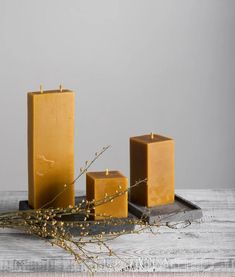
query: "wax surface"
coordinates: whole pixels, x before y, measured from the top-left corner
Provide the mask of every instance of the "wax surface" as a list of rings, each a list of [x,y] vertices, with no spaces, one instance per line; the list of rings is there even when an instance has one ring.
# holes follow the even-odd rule
[[[63,90],[63,92],[57,91],[32,92],[28,93],[28,193],[29,203],[32,208],[40,208],[53,199],[59,192],[63,191],[65,183],[68,188],[56,199],[48,206],[53,207],[66,207],[70,205],[74,205],[74,185],[70,185],[74,179],[74,100],[75,96],[74,92],[67,90]]]
[[[130,182],[132,187],[136,181],[147,178],[147,183],[143,183],[131,189],[130,193],[132,202],[145,206],[150,207],[167,204],[174,202],[174,140],[158,135],[153,135],[153,139],[150,135],[145,135],[141,136],[130,138]]]
[[[106,194],[108,196],[114,195],[118,191],[122,191],[127,190],[128,186],[128,179],[124,176],[118,171],[110,171],[108,175],[105,174],[105,172],[88,172],[86,175],[86,196],[88,201],[96,200],[95,201],[104,199]],[[106,213],[104,214],[117,218],[123,218],[128,216],[128,194],[126,193],[114,199],[113,198],[113,202],[108,202],[97,207],[93,212],[96,214],[93,216],[91,216],[91,219],[99,220],[100,219],[104,219],[104,217],[100,215]]]

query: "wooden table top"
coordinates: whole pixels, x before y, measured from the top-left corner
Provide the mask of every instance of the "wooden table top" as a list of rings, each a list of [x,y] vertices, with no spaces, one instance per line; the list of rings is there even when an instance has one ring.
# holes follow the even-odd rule
[[[158,233],[154,235],[148,232],[137,234],[124,235],[109,242],[109,245],[117,255],[118,255],[125,261],[122,261],[114,256],[102,258],[99,263],[104,265],[104,267],[98,268],[97,271],[104,272],[114,271],[119,272],[192,272],[206,271],[211,272],[235,272],[235,190],[176,190],[177,194],[193,202],[202,208],[203,212],[203,218],[194,222],[187,228],[172,229],[165,226],[155,229]],[[79,265],[74,261],[72,256],[66,253],[61,249],[57,247],[53,247],[46,242],[16,230],[6,229],[0,229],[0,272],[76,272],[85,271],[86,269],[83,265]],[[27,199],[27,192],[14,191],[16,192],[1,192],[0,197],[0,211],[13,210],[17,209],[19,200]]]

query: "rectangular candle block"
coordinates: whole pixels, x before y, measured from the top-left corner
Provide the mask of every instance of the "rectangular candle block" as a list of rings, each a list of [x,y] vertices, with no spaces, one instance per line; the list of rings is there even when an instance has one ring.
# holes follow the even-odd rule
[[[130,194],[132,202],[143,206],[152,207],[159,205],[168,204],[174,202],[174,140],[169,138],[154,134],[150,135],[144,135],[130,138],[130,182],[132,187],[136,181],[147,178],[147,182],[138,185],[131,188]]]
[[[97,201],[113,195],[118,191],[123,191],[127,190],[128,186],[128,179],[124,176],[118,171],[109,171],[108,174],[105,172],[90,172],[86,174],[86,192],[87,200],[90,201],[94,200]],[[106,218],[101,215],[111,216],[117,218],[124,218],[128,216],[128,195],[129,194],[125,193],[117,197],[111,202],[110,201],[106,203],[96,207],[94,211],[95,215],[91,216],[91,219],[97,220]]]
[[[74,179],[74,102],[75,96],[74,92],[67,90],[60,91],[55,89],[54,91],[34,92],[28,93],[28,191],[29,205],[33,208],[40,208],[50,201],[63,190],[64,192],[51,203],[48,205],[51,207],[66,207],[70,205],[74,205],[75,200],[74,191],[74,185],[72,183]],[[63,189],[65,184],[67,184],[67,190]]]

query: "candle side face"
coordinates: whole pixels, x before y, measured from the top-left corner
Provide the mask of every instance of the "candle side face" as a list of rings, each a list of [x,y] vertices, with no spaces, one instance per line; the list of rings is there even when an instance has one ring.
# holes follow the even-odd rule
[[[147,183],[148,191],[147,196],[148,194],[147,205],[149,207],[153,207],[157,205],[162,205],[169,204],[174,202],[174,143],[173,139],[168,141],[157,143],[152,143],[148,145],[148,179]]]
[[[138,203],[143,206],[147,206],[147,185],[145,182],[141,183],[136,186],[134,185],[137,181],[146,179],[148,177],[147,170],[147,162],[148,164],[147,155],[147,144],[138,141],[133,138],[130,138],[130,193],[131,201],[137,203]]]
[[[52,91],[40,93],[28,93],[28,170],[29,192],[29,203],[32,208],[40,208],[50,201],[59,193],[64,190],[64,185],[67,184],[67,189],[49,205],[51,207],[66,207],[70,205],[74,205],[75,200],[74,195],[74,185],[72,183],[74,179],[74,100],[75,96],[74,92],[69,91],[63,92]]]
[[[131,189],[130,196],[131,194],[131,201],[140,205],[150,207],[172,203],[174,202],[174,140],[158,135],[154,135],[154,139],[149,135],[130,138],[130,166],[131,186],[133,186],[136,181],[147,178],[147,183],[135,188]]]
[[[111,177],[105,175],[105,172],[95,172],[91,173],[87,173],[86,178],[86,192],[87,200],[90,201],[94,200],[96,201],[103,200],[106,196],[107,198],[113,195],[118,191],[123,191],[127,190],[128,186],[128,179],[121,174],[118,174],[118,172],[109,172]],[[105,218],[105,215],[110,216],[114,218],[124,218],[128,216],[128,194],[124,192],[124,194],[114,198],[112,202],[110,201],[104,204],[97,206],[93,212],[95,215],[89,217],[94,220],[100,220]]]

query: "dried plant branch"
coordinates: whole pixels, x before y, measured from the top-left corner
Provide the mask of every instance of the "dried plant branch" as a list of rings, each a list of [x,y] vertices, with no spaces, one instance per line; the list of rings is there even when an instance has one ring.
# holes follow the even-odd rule
[[[103,148],[100,152],[97,152],[96,151],[95,156],[90,162],[88,161],[85,162],[85,167],[80,169],[80,173],[72,182],[68,184],[64,184],[64,187],[62,191],[60,192],[48,202],[44,204],[41,208],[42,209],[49,206],[50,205],[61,195],[68,189],[68,187],[76,183],[76,182],[83,174],[87,172],[87,171],[98,158],[107,150],[112,146],[109,145],[104,147]]]
[[[133,218],[128,218],[124,221],[121,219],[113,218],[109,215],[99,214],[95,212],[95,208],[106,203],[111,202],[116,198],[128,193],[128,191],[135,187],[147,182],[147,179],[137,181],[133,186],[126,190],[118,189],[114,194],[105,196],[103,199],[88,201],[82,201],[73,207],[61,208],[56,208],[50,207],[56,199],[66,191],[70,185],[74,184],[91,166],[110,146],[106,146],[101,151],[96,153],[94,158],[90,162],[86,160],[84,168],[81,168],[80,173],[73,182],[64,186],[63,190],[54,197],[39,209],[23,211],[12,211],[0,213],[0,228],[11,228],[21,230],[49,242],[53,246],[57,246],[63,249],[74,257],[75,261],[83,264],[92,275],[95,266],[101,266],[97,261],[98,257],[103,255],[114,256],[125,263],[126,262],[109,248],[108,242],[122,235],[129,234],[138,234],[143,231],[147,230],[156,235],[152,227],[158,227],[162,225],[159,222],[149,225],[144,217],[139,219]],[[96,235],[91,235],[90,230],[91,224],[97,225],[102,224],[120,227],[120,231],[105,233],[101,231]],[[102,216],[103,221],[87,221],[91,215],[95,215]],[[76,219],[72,220],[66,220],[66,216],[81,216],[84,220],[77,221]],[[139,227],[131,231],[124,228],[128,225],[135,225]],[[78,230],[79,237],[73,236],[71,230],[74,229]],[[171,225],[170,228],[175,228],[175,225]],[[98,252],[95,248],[99,248]]]

